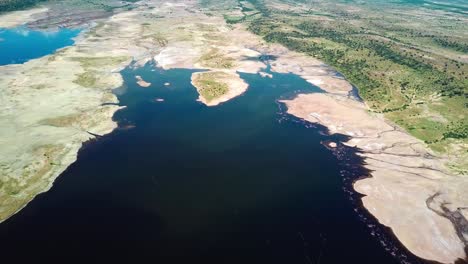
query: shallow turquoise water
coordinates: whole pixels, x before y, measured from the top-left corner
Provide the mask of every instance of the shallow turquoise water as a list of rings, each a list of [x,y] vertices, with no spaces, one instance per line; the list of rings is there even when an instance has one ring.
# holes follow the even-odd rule
[[[14,64],[18,64],[53,53],[58,49],[68,46],[73,45],[74,41],[73,39],[80,33],[80,29],[69,29],[63,28],[56,31],[42,31],[32,30],[25,27],[17,27],[10,29],[0,28],[0,65]]]

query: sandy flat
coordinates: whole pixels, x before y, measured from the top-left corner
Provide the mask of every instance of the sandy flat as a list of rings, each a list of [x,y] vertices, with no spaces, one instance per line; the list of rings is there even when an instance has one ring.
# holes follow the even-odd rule
[[[28,22],[34,21],[34,16],[48,11],[48,8],[35,8],[27,10],[10,12],[2,15],[0,15],[0,28],[10,28],[22,25]]]
[[[452,263],[458,258],[465,259],[464,245],[456,231],[454,223],[435,212],[444,212],[442,205],[447,203],[447,209],[453,213],[458,211],[464,212],[468,202],[468,178],[453,175],[444,167],[445,159],[434,155],[426,149],[422,142],[390,125],[382,117],[369,115],[365,105],[342,96],[335,96],[328,94],[308,94],[299,96],[292,100],[284,101],[288,108],[288,113],[312,122],[324,125],[333,133],[345,134],[351,137],[345,144],[358,147],[364,152],[360,153],[365,159],[366,167],[371,170],[372,177],[357,181],[353,186],[357,191],[365,195],[363,202],[364,206],[383,224],[390,227],[401,242],[412,252],[419,257],[438,261],[444,263]],[[428,204],[429,198],[435,195],[438,199]]]

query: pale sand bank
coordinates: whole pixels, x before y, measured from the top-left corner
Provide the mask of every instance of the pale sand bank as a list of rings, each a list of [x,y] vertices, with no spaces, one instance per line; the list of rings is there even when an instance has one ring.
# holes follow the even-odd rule
[[[265,72],[259,72],[260,76],[264,78],[271,78],[269,79],[273,78],[273,75]]]
[[[119,109],[116,96],[111,91],[122,84],[122,78],[118,70],[127,65],[135,58],[141,57],[155,47],[146,44],[142,47],[138,42],[138,35],[141,30],[140,22],[124,14],[117,14],[88,33],[82,33],[73,46],[62,49],[55,54],[32,60],[20,65],[8,65],[0,67],[0,85],[3,89],[0,98],[0,176],[2,183],[0,189],[0,223],[22,208],[38,194],[50,189],[55,179],[72,163],[76,160],[77,153],[83,142],[93,138],[95,134],[102,135],[111,132],[116,126],[111,117]],[[18,13],[14,12],[0,17],[1,25],[14,25],[10,18]],[[15,23],[27,23],[25,12],[21,19],[16,17]]]
[[[405,246],[412,252],[420,257],[451,264],[458,258],[464,258],[463,244],[449,220],[438,215],[426,206],[426,200],[438,190],[442,194],[437,197],[451,203],[451,210],[457,210],[457,206],[466,207],[467,196],[462,191],[466,189],[465,181],[455,176],[448,176],[438,170],[445,170],[443,158],[434,159],[423,143],[404,133],[397,130],[382,119],[368,114],[366,106],[362,103],[347,98],[353,86],[341,77],[337,76],[336,72],[320,61],[296,52],[292,52],[281,46],[267,44],[240,26],[227,31],[221,29],[224,23],[220,21],[215,26],[211,24],[211,35],[217,29],[227,35],[234,33],[239,37],[231,39],[244,54],[250,53],[256,56],[266,54],[276,57],[270,63],[272,72],[296,74],[329,93],[338,96],[322,95],[312,95],[300,103],[294,104],[299,98],[288,103],[290,113],[313,122],[318,122],[328,127],[332,133],[341,133],[354,137],[347,144],[355,145],[365,150],[367,167],[374,170],[372,178],[356,182],[355,188],[360,192],[367,195],[363,200],[364,205],[381,223],[390,227]],[[234,66],[231,70],[251,72],[260,72],[267,66],[262,62],[255,62],[251,64],[244,64],[242,53],[227,52],[231,47],[224,47],[218,42],[212,43],[208,40],[198,36],[198,43],[213,44],[223,56],[228,56],[234,60]],[[168,48],[170,52],[164,52],[164,56],[159,57],[163,66],[176,67],[178,62],[183,62],[180,66],[187,66],[203,54],[202,48],[191,50],[185,58],[178,56],[176,50]],[[194,63],[190,68],[203,68]],[[237,43],[235,39],[242,39],[242,43]],[[223,100],[228,100],[230,96],[226,95]],[[300,111],[301,107],[305,107],[304,112]],[[389,160],[397,163],[390,165]],[[424,177],[414,176],[418,174],[424,175]]]
[[[388,124],[385,120],[378,116],[373,116],[369,114],[364,104],[349,99],[342,96],[335,96],[327,94],[298,95],[294,100],[285,100],[289,113],[310,122],[319,123],[327,127],[331,133],[339,133],[351,136],[350,140],[344,144],[358,147],[361,151],[366,163],[365,167],[371,170],[372,177],[357,181],[354,185],[355,189],[366,196],[362,200],[365,207],[383,224],[390,227],[397,237],[411,252],[420,257],[445,263],[452,263],[458,258],[465,259],[464,245],[456,231],[452,222],[446,217],[442,217],[437,212],[444,212],[445,208],[452,214],[458,212],[466,213],[468,200],[468,179],[465,177],[453,175],[444,167],[445,159],[435,156],[425,148],[424,144],[418,140]]]
[[[152,85],[151,84],[151,83],[145,81],[145,79],[144,81],[142,77],[137,75],[136,77],[135,75],[136,81],[137,79],[137,84],[141,87],[146,88]]]

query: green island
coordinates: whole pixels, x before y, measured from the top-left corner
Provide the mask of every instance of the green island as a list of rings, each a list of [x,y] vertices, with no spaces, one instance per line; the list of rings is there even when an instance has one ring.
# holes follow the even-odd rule
[[[227,84],[220,81],[227,77],[226,73],[220,72],[205,72],[196,75],[194,79],[194,83],[198,89],[199,93],[209,102],[227,93],[229,89]]]

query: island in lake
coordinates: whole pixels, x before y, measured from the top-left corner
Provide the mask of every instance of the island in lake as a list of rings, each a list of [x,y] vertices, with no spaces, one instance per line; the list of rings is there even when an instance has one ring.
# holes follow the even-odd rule
[[[468,7],[462,0],[377,2],[367,3],[357,1],[243,0],[37,1],[8,0],[0,2],[0,223],[1,244],[5,260],[55,262],[72,257],[77,260],[186,262],[221,263],[467,263],[468,247],[468,103],[468,39],[467,35]]]

